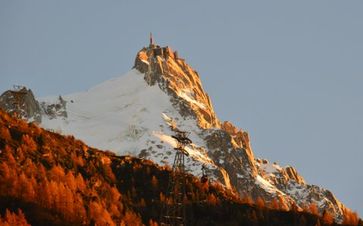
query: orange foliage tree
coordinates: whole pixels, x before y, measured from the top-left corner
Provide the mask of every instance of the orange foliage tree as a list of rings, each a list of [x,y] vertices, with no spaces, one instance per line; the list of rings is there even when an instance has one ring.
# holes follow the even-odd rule
[[[316,215],[320,214],[319,213],[317,205],[315,203],[311,203],[308,208],[308,211],[313,214]]]
[[[158,181],[156,177],[154,176],[156,175],[153,175],[151,180],[151,184],[154,189],[156,189],[158,186]]]
[[[207,202],[212,205],[217,205],[218,203],[218,199],[215,195],[211,193],[211,195],[210,193],[207,197]]]
[[[24,214],[23,213],[21,209],[18,209],[18,213],[16,213],[10,212],[7,208],[6,211],[4,218],[0,216],[0,226],[30,226],[30,224],[28,224]]]
[[[328,224],[329,225],[334,223],[334,219],[332,215],[332,214],[327,211],[324,211],[322,218],[322,219],[324,223],[324,224]]]
[[[343,224],[352,225],[358,225],[359,221],[359,218],[356,212],[354,212],[347,208],[344,208],[343,211]]]
[[[271,201],[270,206],[270,208],[275,210],[279,210],[280,209],[280,205],[277,199],[275,198]]]
[[[266,207],[265,206],[265,202],[262,197],[258,197],[256,200],[256,203],[257,207],[262,208]]]

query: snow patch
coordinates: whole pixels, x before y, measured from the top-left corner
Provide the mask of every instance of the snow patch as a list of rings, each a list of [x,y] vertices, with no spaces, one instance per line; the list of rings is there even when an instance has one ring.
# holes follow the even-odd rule
[[[273,194],[281,192],[278,189],[270,183],[259,175],[257,175],[256,180],[256,184],[260,186],[262,188],[269,193]]]
[[[178,92],[178,96],[184,99],[190,103],[198,106],[199,108],[204,109],[207,107],[202,103],[201,103],[196,100],[195,100],[194,96],[194,92],[192,90],[188,89],[183,89]]]

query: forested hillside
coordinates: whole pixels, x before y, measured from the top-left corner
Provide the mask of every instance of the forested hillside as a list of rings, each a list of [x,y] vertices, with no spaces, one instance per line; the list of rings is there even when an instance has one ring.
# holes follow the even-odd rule
[[[71,136],[64,136],[41,129],[37,125],[14,118],[0,110],[0,225],[157,225],[160,217],[160,210],[164,202],[169,202],[166,193],[170,171],[170,166],[160,167],[150,161],[126,156],[117,156],[110,152],[97,150],[88,146]],[[335,225],[332,217],[327,214],[318,217],[313,207],[307,207],[303,213],[296,210],[288,210],[276,200],[271,206],[266,206],[263,199],[252,200],[249,196],[241,200],[231,191],[227,191],[217,183],[201,183],[199,178],[187,174],[187,195],[185,202],[187,209],[187,225],[319,225]],[[347,210],[344,224],[357,225],[359,221],[357,215]]]

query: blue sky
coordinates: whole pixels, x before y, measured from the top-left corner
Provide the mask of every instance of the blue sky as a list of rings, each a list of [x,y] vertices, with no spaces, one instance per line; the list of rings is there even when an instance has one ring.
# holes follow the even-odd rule
[[[161,45],[168,45],[175,49],[199,72],[205,88],[211,97],[218,116],[223,120],[228,120],[250,132],[255,155],[283,164],[295,166],[308,182],[329,188],[343,202],[363,216],[363,154],[362,150],[363,132],[363,26],[362,1],[336,1],[332,0],[308,1],[181,1],[177,3],[169,1],[32,1],[0,0],[0,93],[16,84],[23,84],[32,89],[37,96],[58,95],[84,90],[105,80],[126,73],[132,66],[136,52],[147,44],[149,31],[154,32],[154,39]]]

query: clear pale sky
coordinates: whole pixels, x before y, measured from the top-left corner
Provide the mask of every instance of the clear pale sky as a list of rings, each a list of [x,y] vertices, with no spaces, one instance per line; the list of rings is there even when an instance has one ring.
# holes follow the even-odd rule
[[[32,89],[37,96],[58,95],[84,90],[103,81],[125,73],[132,67],[136,52],[147,44],[149,31],[154,32],[154,39],[161,45],[168,45],[177,50],[200,74],[205,88],[211,97],[218,116],[223,120],[229,120],[250,133],[255,155],[286,165],[295,166],[308,182],[328,188],[347,206],[363,215],[363,87],[363,1],[314,1],[180,1],[172,3],[168,1],[55,1],[51,0],[35,1],[0,0],[0,93],[16,84],[23,84]]]

